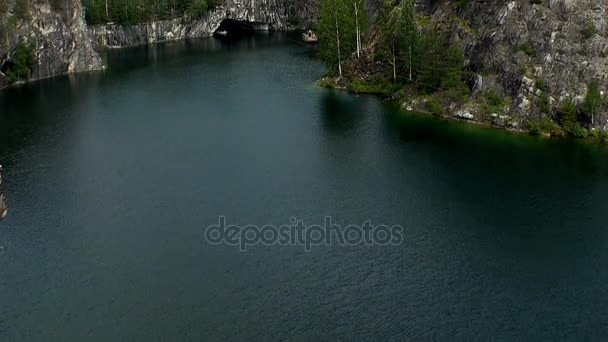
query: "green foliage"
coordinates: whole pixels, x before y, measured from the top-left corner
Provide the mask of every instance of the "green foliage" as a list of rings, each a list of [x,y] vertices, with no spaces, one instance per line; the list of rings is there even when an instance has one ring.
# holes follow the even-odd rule
[[[596,129],[591,131],[591,136],[598,141],[602,143],[608,143],[608,131],[607,131],[600,129]]]
[[[27,0],[16,0],[15,2],[14,13],[15,17],[21,20],[28,18],[29,15],[28,2]]]
[[[1,17],[5,16],[8,12],[8,0],[0,0],[0,17]]]
[[[107,22],[117,22],[123,24],[132,24],[155,20],[163,20],[177,17],[186,16],[193,18],[197,18],[205,14],[210,9],[215,7],[213,0],[85,0],[86,14],[87,23],[92,24],[101,24]]]
[[[527,40],[519,46],[519,49],[525,53],[529,56],[531,56],[534,54],[534,50],[530,41],[528,40]]]
[[[357,93],[376,94],[385,95],[389,95],[392,91],[394,87],[391,86],[390,82],[385,80],[371,81],[352,80],[348,83],[347,88],[349,91]]]
[[[481,103],[481,108],[483,112],[487,114],[494,113],[498,113],[502,112],[505,101],[495,90],[490,90],[485,93]]]
[[[591,20],[587,20],[583,25],[581,32],[585,40],[591,39],[592,38],[596,35],[597,31],[597,29],[593,22]]]
[[[578,138],[583,138],[588,136],[588,132],[585,128],[581,126],[577,119],[577,109],[575,105],[570,101],[565,101],[560,107],[557,114],[557,118],[558,122],[561,126],[567,135]]]
[[[594,82],[589,85],[582,109],[582,113],[588,118],[591,118],[601,110],[603,105],[603,100],[597,83]]]
[[[541,112],[541,113],[548,114],[550,113],[550,101],[548,95],[544,92],[539,96],[538,101],[538,106]]]
[[[354,12],[354,0],[321,0],[317,30],[320,43],[320,55],[331,74],[338,74],[341,67],[340,63],[350,56],[356,49],[356,28]],[[360,11],[364,13],[364,6],[360,6]]]
[[[546,86],[544,80],[540,79],[537,79],[535,83],[535,87],[540,90],[543,91],[547,90],[546,89]]]
[[[85,2],[86,10],[85,18],[88,24],[97,24],[105,22],[109,18],[106,18],[105,5],[105,0],[88,0]]]
[[[417,73],[416,75],[418,86],[423,93],[431,93],[437,90],[442,89],[446,90],[461,86],[463,79],[463,75],[464,55],[457,43],[448,44],[445,38],[434,29],[426,30],[421,37],[416,56]]]
[[[8,0],[0,0],[0,46],[2,46],[2,43],[5,39],[6,33],[10,31],[9,23],[8,20],[7,16],[8,12]],[[8,42],[5,43],[8,44]]]
[[[576,122],[576,123],[569,124],[564,127],[563,127],[566,133],[570,136],[576,138],[586,138],[589,134],[588,130],[581,126],[580,123]]]
[[[382,30],[383,46],[389,59],[389,64],[407,65],[408,73],[407,79],[410,79],[410,75],[413,68],[414,50],[417,43],[418,34],[416,24],[416,20],[413,7],[411,0],[404,0],[403,2],[391,9],[389,1],[385,1]],[[398,68],[398,65],[393,65],[395,72]],[[394,77],[396,80],[397,76],[395,73]]]
[[[548,117],[538,120],[533,119],[527,122],[527,128],[530,134],[533,135],[549,134],[552,135],[561,135],[562,131],[560,127]]]
[[[207,0],[193,0],[190,6],[189,13],[191,17],[195,18],[199,18],[203,16],[209,9],[213,5]]]
[[[444,109],[440,102],[434,97],[432,96],[427,99],[426,104],[425,104],[428,111],[432,114],[438,116],[440,116],[444,114]]]
[[[455,2],[456,8],[460,9],[464,8],[468,4],[469,0],[456,0]]]
[[[558,110],[557,115],[557,119],[559,124],[563,127],[569,123],[576,122],[577,120],[577,110],[575,106],[572,101],[568,100],[563,103]]]
[[[25,44],[24,42],[20,42],[17,46],[14,54],[11,60],[13,63],[12,67],[8,70],[6,74],[9,85],[19,80],[26,80],[30,78],[31,70],[37,63],[35,53],[35,47],[31,44]]]

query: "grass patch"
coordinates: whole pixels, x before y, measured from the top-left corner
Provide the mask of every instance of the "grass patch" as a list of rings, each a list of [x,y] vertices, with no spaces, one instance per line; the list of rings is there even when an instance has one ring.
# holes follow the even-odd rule
[[[563,135],[563,132],[559,125],[547,117],[539,120],[537,119],[528,120],[527,125],[528,132],[532,135],[550,135],[554,136]]]
[[[359,80],[355,79],[348,82],[347,86],[347,90],[355,93],[370,94],[377,94],[386,96],[390,95],[398,90],[400,86],[396,84],[386,81],[369,81]]]

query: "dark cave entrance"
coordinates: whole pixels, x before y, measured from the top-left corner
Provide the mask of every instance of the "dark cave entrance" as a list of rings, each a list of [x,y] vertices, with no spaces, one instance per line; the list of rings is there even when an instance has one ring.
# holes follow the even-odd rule
[[[241,21],[230,19],[224,19],[220,24],[220,25],[215,31],[213,35],[216,38],[224,40],[236,40],[253,35],[255,31],[254,26],[250,23],[245,21]]]
[[[14,67],[14,63],[10,60],[6,60],[0,67],[0,72],[1,72],[6,75],[8,71],[12,69]]]

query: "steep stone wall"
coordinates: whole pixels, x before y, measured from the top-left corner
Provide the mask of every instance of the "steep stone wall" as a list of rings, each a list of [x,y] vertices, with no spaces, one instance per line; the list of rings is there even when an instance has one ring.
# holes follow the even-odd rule
[[[469,69],[474,72],[473,97],[479,97],[490,90],[512,99],[511,105],[502,113],[495,113],[515,128],[522,126],[527,120],[541,115],[537,104],[541,94],[547,95],[554,108],[567,99],[582,103],[590,82],[598,82],[604,96],[608,95],[608,0],[545,0],[535,4],[528,0],[501,1],[497,0],[469,0],[463,8],[457,8],[453,1],[415,0],[415,6],[420,15],[428,16],[441,25],[443,30],[452,34],[452,39],[461,42]],[[592,126],[608,128],[608,113],[600,113]],[[585,25],[591,25],[596,29],[592,37],[584,37]],[[465,108],[464,115],[478,117],[474,108]]]
[[[91,26],[89,31],[94,40],[94,44],[97,49],[112,48],[191,38],[211,36],[225,18],[256,23],[267,24],[269,30],[286,30],[291,28],[293,24],[304,26],[315,20],[316,10],[315,1],[303,1],[296,3],[292,0],[255,0],[251,1],[235,0],[228,0],[199,19],[189,20],[183,18],[132,25],[107,24]]]
[[[286,30],[294,26],[305,26],[314,21],[317,15],[316,0],[297,1],[293,0],[228,0],[201,18],[193,21],[187,21],[182,18],[135,25],[123,25],[111,24],[88,27],[84,19],[85,10],[81,0],[28,0],[28,17],[17,21],[14,14],[15,0],[9,0],[9,11],[3,17],[0,13],[0,24],[15,23],[7,30],[0,30],[0,66],[6,62],[11,60],[18,42],[35,43],[38,63],[32,71],[32,80],[68,73],[101,69],[104,67],[97,50],[110,47],[119,47],[190,38],[210,36],[220,24],[222,20],[227,18],[265,24],[272,30]],[[0,73],[0,88],[7,85],[5,74]]]
[[[94,49],[84,19],[84,9],[80,0],[35,0],[29,2],[27,19],[19,20],[13,20],[14,26],[5,31],[0,40],[0,65],[11,59],[18,41],[34,44],[36,48],[35,52],[38,62],[32,71],[32,79],[38,79],[68,73],[102,69],[103,65],[98,53]],[[9,7],[9,12],[6,18],[1,18],[6,22],[13,16],[14,2],[10,2]],[[0,72],[0,87],[6,85],[5,75]]]

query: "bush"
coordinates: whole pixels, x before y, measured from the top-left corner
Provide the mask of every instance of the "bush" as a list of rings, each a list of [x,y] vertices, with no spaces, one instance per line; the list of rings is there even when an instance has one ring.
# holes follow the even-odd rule
[[[525,53],[529,56],[531,56],[535,53],[534,52],[531,42],[528,40],[527,40],[519,46],[519,49]]]
[[[602,143],[608,143],[608,131],[603,130],[599,129],[596,129],[591,131],[591,136],[598,141]]]
[[[529,120],[527,123],[527,128],[530,134],[533,135],[549,134],[552,135],[559,135],[563,134],[563,133],[559,126],[549,118],[545,116],[545,118],[538,120]]]
[[[424,31],[417,47],[416,59],[417,71],[416,77],[418,85],[421,91],[428,94],[440,89],[447,90],[461,87],[463,80],[464,55],[458,44],[455,43],[449,44],[445,38],[433,29]]]
[[[107,21],[105,9],[105,0],[88,0],[84,3],[85,5],[85,19],[88,24],[94,25],[103,23]]]
[[[28,18],[29,15],[28,4],[27,0],[16,0],[14,10],[14,14],[18,19],[22,20]]]
[[[106,0],[84,0],[86,11],[86,17],[87,23],[94,25],[112,21],[124,24],[132,24],[154,20],[161,20],[179,17],[188,16],[192,18],[197,18],[203,15],[209,10],[215,7],[214,0]],[[106,3],[108,6],[108,16],[106,16]]]
[[[560,107],[557,114],[557,118],[558,122],[566,133],[570,136],[578,138],[583,138],[588,136],[589,132],[585,128],[581,126],[577,119],[577,108],[572,102],[568,100],[563,103]]]
[[[20,42],[17,46],[14,54],[11,60],[13,63],[12,67],[8,70],[6,74],[9,85],[19,80],[27,80],[30,78],[32,69],[35,65],[37,63],[35,55],[35,49],[33,45],[29,45],[24,43],[25,42]]]
[[[395,87],[391,85],[391,82],[384,80],[366,81],[355,79],[348,82],[347,89],[352,92],[359,93],[389,95]],[[396,92],[399,89],[395,89]],[[399,87],[399,85],[396,86]]]
[[[577,138],[586,138],[589,134],[588,130],[583,127],[577,122],[573,123],[570,123],[563,127],[565,131],[569,136]]]
[[[438,116],[440,116],[444,114],[444,109],[440,102],[434,97],[430,96],[427,100],[426,105],[427,110],[432,114]]]
[[[592,38],[596,35],[597,31],[597,30],[594,24],[591,20],[587,20],[583,25],[581,32],[585,40],[591,39]]]
[[[189,12],[190,16],[195,17],[193,18],[198,18],[204,15],[208,10],[208,1],[206,0],[194,0],[191,5]]]
[[[539,96],[538,101],[538,105],[540,112],[545,114],[549,114],[550,110],[550,101],[548,95],[544,92]]]
[[[557,114],[557,120],[559,124],[563,127],[571,123],[577,122],[577,111],[576,107],[571,100],[566,100],[559,108]]]
[[[0,17],[5,16],[8,12],[8,0],[0,0]]]
[[[593,119],[593,116],[599,112],[602,108],[603,104],[603,100],[597,83],[594,82],[589,85],[585,99],[582,108],[582,112],[587,119]]]

